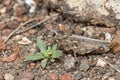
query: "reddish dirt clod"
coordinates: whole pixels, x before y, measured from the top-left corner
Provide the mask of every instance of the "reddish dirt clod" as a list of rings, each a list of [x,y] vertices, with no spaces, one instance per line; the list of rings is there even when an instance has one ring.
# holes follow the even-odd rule
[[[50,80],[58,80],[59,79],[59,75],[56,73],[51,73],[50,76]]]
[[[4,62],[10,62],[14,61],[19,58],[20,47],[18,46],[14,46],[13,49],[13,53],[9,56],[7,57],[3,57],[2,60]]]
[[[60,76],[60,80],[75,80],[68,74],[66,73]]]
[[[2,30],[7,27],[7,24],[4,22],[0,22],[0,30]]]
[[[36,64],[32,62],[30,64],[30,68],[34,68]]]
[[[3,40],[0,40],[0,51],[2,51],[6,50],[6,45]]]

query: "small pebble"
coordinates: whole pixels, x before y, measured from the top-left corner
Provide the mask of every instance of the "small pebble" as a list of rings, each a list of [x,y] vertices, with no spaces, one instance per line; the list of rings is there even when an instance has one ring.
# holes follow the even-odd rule
[[[6,11],[6,7],[2,7],[4,8],[0,9],[0,13],[2,14],[6,13],[7,9]]]
[[[115,80],[115,78],[111,77],[107,80]]]
[[[69,57],[65,59],[64,62],[64,66],[67,71],[71,71],[74,67],[75,69],[75,65],[76,61],[74,57]]]
[[[106,32],[105,35],[105,39],[106,41],[110,41],[110,43],[112,39],[112,35],[110,33]]]
[[[88,61],[87,60],[83,60],[82,62],[81,60],[80,69],[86,71],[90,68],[88,67],[90,67]]]
[[[75,77],[76,80],[80,80],[83,76],[81,71],[80,71],[76,73],[74,77]]]
[[[6,73],[4,77],[5,79],[6,80],[14,80],[14,76],[9,73]]]
[[[25,3],[30,6],[29,12],[32,13],[34,12],[36,8],[34,0],[25,0]]]
[[[96,66],[105,67],[106,64],[102,59],[98,59]]]
[[[65,25],[61,24],[59,24],[59,30],[64,31],[65,29]]]

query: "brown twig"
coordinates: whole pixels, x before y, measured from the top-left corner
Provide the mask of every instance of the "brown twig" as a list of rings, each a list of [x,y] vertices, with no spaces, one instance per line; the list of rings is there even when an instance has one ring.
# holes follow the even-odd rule
[[[23,23],[13,31],[13,32],[8,35],[8,37],[3,41],[6,42],[7,42],[10,37],[14,35],[13,34],[17,31],[22,27],[31,22],[35,20],[36,18],[32,19],[27,21],[28,22]]]
[[[31,22],[35,20],[36,18],[32,19],[31,19],[24,23],[23,23],[18,27],[11,33],[10,33],[6,39],[3,41],[6,43],[10,37],[14,35],[14,33],[20,29],[22,27]],[[2,51],[3,55],[5,55],[4,52],[5,51]]]
[[[76,38],[77,39],[86,41],[91,42],[91,41],[95,43],[102,43],[107,44],[111,44],[111,42],[109,41],[102,40],[90,38],[82,36],[74,35],[70,36],[72,38]]]
[[[103,58],[101,58],[102,60],[114,69],[118,72],[120,73],[120,70],[113,65],[111,64]]]
[[[24,23],[23,23],[18,27],[11,33],[10,33],[6,39],[4,40],[5,44],[9,39],[11,37],[22,27],[31,22],[37,19],[35,18],[33,19],[31,19]],[[59,15],[60,14],[56,14],[52,16],[43,20],[36,24],[30,27],[25,30],[22,31],[16,34],[19,34],[28,30],[38,25],[39,25],[44,22],[49,20],[54,17]],[[1,52],[4,54],[4,51]]]
[[[49,20],[54,17],[58,16],[60,14],[56,14],[51,16],[50,17],[43,20],[34,25],[33,25],[30,27],[17,33],[15,34],[19,34],[27,31],[43,23]]]

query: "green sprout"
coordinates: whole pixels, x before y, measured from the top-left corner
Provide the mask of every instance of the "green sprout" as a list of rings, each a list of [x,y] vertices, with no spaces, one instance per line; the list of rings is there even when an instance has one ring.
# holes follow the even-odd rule
[[[49,60],[50,62],[55,62],[55,58],[59,58],[60,56],[62,56],[62,52],[60,50],[57,50],[57,44],[55,44],[51,47],[51,46],[48,46],[47,48],[45,44],[39,37],[37,37],[37,44],[39,48],[42,51],[38,53],[32,53],[32,54],[30,54],[29,56],[26,57],[26,59],[25,59],[27,62],[28,60],[35,61],[35,60],[41,60],[41,66],[42,66],[42,68],[45,68],[47,64],[47,63]],[[42,59],[42,60],[41,59]]]

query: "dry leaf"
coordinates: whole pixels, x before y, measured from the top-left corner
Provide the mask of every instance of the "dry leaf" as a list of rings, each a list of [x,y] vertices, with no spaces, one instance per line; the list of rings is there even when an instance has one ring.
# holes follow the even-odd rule
[[[4,62],[11,62],[17,59],[18,57],[19,59],[19,55],[20,47],[18,46],[14,46],[13,49],[13,54],[9,55],[11,56],[5,57],[1,60]]]
[[[6,45],[3,40],[0,40],[0,51],[2,51],[6,50]]]
[[[21,41],[18,41],[19,44],[25,44],[23,45],[28,44],[32,43],[32,41],[30,41],[27,37],[23,37]]]

